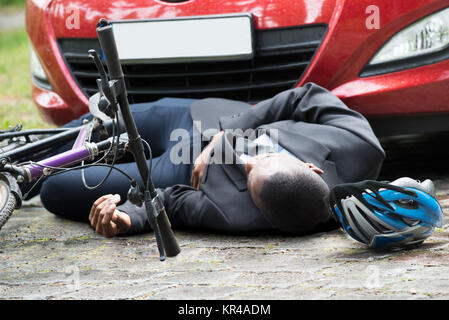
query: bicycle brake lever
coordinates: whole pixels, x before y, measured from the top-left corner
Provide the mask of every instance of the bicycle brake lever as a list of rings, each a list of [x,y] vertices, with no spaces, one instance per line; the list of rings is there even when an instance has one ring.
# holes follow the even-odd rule
[[[109,89],[108,84],[108,82],[109,80],[103,65],[98,54],[94,49],[90,49],[88,52],[90,58],[92,58],[99,72],[102,84],[102,87],[103,91],[107,91]]]
[[[97,103],[99,110],[109,116],[110,118],[114,118],[115,114],[118,110],[117,103],[117,98],[116,81],[110,81],[108,76],[101,61],[100,57],[94,49],[90,49],[88,52],[90,58],[92,58],[98,70],[100,75],[100,79],[97,79],[97,85],[101,93]]]
[[[89,99],[89,105],[88,103],[90,113],[96,118],[100,119],[104,122],[109,120],[108,116],[101,110],[99,106],[101,98],[101,92],[97,92],[96,94],[92,95]]]

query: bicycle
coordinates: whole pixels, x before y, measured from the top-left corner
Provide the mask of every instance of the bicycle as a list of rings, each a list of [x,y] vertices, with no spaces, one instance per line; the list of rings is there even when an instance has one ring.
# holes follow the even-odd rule
[[[102,181],[94,187],[86,185],[83,172],[83,182],[86,187],[93,189],[102,185],[114,169],[126,176],[131,183],[127,198],[136,205],[145,205],[149,222],[155,234],[160,260],[164,261],[166,257],[176,256],[180,252],[180,248],[172,230],[162,201],[156,191],[151,179],[151,148],[140,136],[129,107],[123,73],[117,51],[111,23],[101,18],[96,28],[105,63],[109,72],[109,77],[98,54],[94,49],[89,50],[89,55],[93,60],[100,74],[100,79],[96,79],[99,91],[89,98],[89,109],[94,119],[85,122],[81,127],[72,128],[23,130],[21,125],[0,132],[0,161],[0,229],[8,221],[14,210],[20,208],[24,197],[19,186],[22,183],[38,183],[40,179],[72,170],[80,170],[93,166],[106,166],[110,168]],[[144,184],[142,185],[114,165],[120,156],[129,151],[133,156]],[[49,150],[62,146],[75,138],[72,149],[38,161],[33,161]],[[92,133],[98,134],[100,142],[91,142]],[[150,163],[148,166],[145,152],[144,143],[148,149],[150,157]],[[89,164],[84,163],[91,160]]]

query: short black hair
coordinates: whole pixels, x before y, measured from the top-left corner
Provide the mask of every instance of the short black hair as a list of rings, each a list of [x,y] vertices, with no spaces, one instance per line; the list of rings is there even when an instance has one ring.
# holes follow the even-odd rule
[[[284,232],[300,234],[312,231],[315,226],[320,223],[326,222],[330,215],[326,199],[329,193],[329,189],[327,185],[321,177],[310,169],[301,167],[293,172],[278,172],[266,178],[263,184],[256,203],[264,217],[272,224],[274,228]]]

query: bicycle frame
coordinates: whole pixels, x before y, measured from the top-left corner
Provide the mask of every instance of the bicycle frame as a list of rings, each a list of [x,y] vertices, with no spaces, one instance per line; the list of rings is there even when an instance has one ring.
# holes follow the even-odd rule
[[[97,32],[105,63],[108,68],[109,77],[106,73],[103,64],[98,53],[94,49],[89,50],[89,55],[94,61],[100,74],[100,79],[97,79],[98,93],[89,98],[89,109],[94,117],[94,121],[79,127],[65,130],[53,136],[7,151],[0,155],[0,172],[7,172],[14,175],[18,183],[30,182],[40,177],[49,175],[55,170],[88,160],[93,160],[101,151],[110,150],[114,143],[113,139],[117,138],[116,147],[120,146],[120,129],[119,122],[123,122],[127,135],[126,148],[133,156],[143,182],[140,186],[135,180],[128,176],[125,172],[121,171],[130,181],[131,186],[127,198],[135,205],[145,205],[148,221],[155,233],[160,260],[164,261],[166,257],[176,256],[181,250],[171,229],[162,198],[158,194],[152,181],[145,154],[143,143],[138,131],[128,103],[124,76],[118,55],[111,23],[104,19],[100,19],[97,28]],[[17,162],[21,159],[32,156],[37,153],[60,145],[76,138],[71,150],[58,154],[35,163],[11,164]],[[89,142],[95,120],[106,123],[103,117],[117,119],[116,123],[112,121],[113,132],[112,137],[99,143]],[[0,133],[0,142],[3,134],[8,137],[21,135],[14,128]],[[81,169],[90,166],[82,166],[63,170]],[[12,211],[8,210],[4,223],[10,216]],[[91,188],[98,188],[107,178],[109,173],[100,184]],[[114,163],[117,155],[117,149],[113,159]],[[112,170],[114,166],[109,166]]]
[[[60,146],[76,138],[81,128],[70,128],[60,133],[51,136],[19,147],[10,151],[2,153],[1,158],[7,159],[9,163],[10,162],[14,162],[24,157],[27,157],[44,150]],[[21,134],[17,133],[13,136],[27,135],[27,132],[22,132]],[[3,135],[0,136],[3,137]]]
[[[96,143],[86,141],[93,124],[91,121],[90,123],[78,127],[66,129],[62,131],[58,129],[56,130],[57,134],[35,142],[29,143],[16,149],[2,154],[0,159],[0,163],[4,165],[0,170],[6,172],[12,172],[23,176],[17,180],[25,182],[30,182],[40,177],[49,173],[49,169],[45,167],[53,167],[64,168],[81,162],[87,160],[92,160],[102,151],[108,149],[111,145],[112,141],[106,140]],[[75,139],[72,149],[31,164],[21,165],[6,165],[6,163],[12,163],[24,157],[31,156],[37,152],[61,146],[74,139]],[[22,132],[21,135],[26,135],[30,132]],[[19,134],[15,134],[17,137]]]

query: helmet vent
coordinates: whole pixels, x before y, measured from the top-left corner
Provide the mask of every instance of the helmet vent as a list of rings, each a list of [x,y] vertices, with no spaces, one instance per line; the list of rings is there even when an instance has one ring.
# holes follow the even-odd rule
[[[414,199],[401,199],[399,200],[395,200],[394,203],[398,206],[405,209],[417,209],[419,208],[419,204],[418,202],[413,200]]]
[[[420,221],[416,219],[402,217],[402,219],[401,220],[410,227],[416,225],[420,223]]]
[[[370,224],[377,232],[382,233],[388,233],[390,230],[383,226],[374,219],[366,214],[363,210],[360,210],[359,213],[363,216],[365,220],[367,220]],[[385,210],[375,207],[375,209],[381,211],[381,212],[385,212]]]
[[[369,235],[367,235],[363,228],[358,222],[356,218],[354,216],[351,209],[350,210],[349,208],[348,213],[354,225],[360,233],[362,237],[364,237],[366,239],[370,239]],[[360,238],[360,236],[355,237],[358,238]]]

